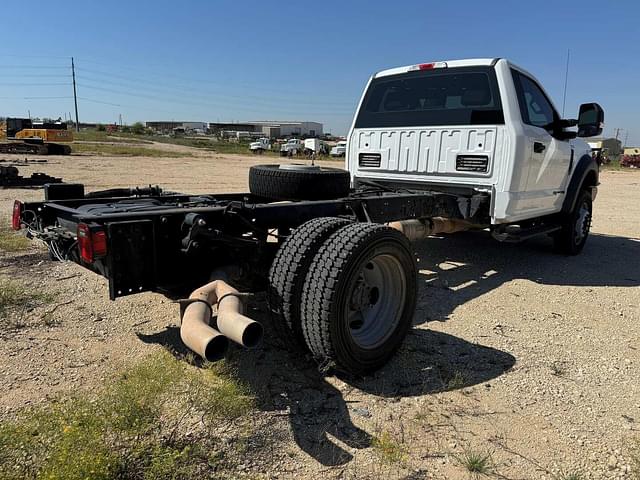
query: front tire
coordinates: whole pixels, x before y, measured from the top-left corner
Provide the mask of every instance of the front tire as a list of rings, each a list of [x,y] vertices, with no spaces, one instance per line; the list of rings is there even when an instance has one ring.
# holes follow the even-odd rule
[[[577,255],[582,251],[589,235],[592,218],[592,200],[591,193],[587,190],[582,190],[578,197],[573,211],[564,218],[562,224],[562,229],[554,235],[554,247],[560,253],[568,255]]]
[[[416,304],[416,266],[410,243],[400,232],[384,225],[368,223],[359,223],[343,227],[330,236],[314,258],[306,278],[302,295],[302,329],[306,344],[320,364],[355,374],[363,374],[374,370],[384,365],[400,346],[411,326]]]

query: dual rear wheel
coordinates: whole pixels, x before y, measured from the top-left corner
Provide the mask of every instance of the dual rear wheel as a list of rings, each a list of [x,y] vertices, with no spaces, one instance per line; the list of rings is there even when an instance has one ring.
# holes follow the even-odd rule
[[[343,218],[318,218],[305,223],[295,230],[281,246],[270,269],[269,303],[276,328],[281,338],[289,338],[309,349],[320,364],[356,374],[361,374],[377,369],[389,360],[401,344],[411,326],[416,302],[416,268],[411,245],[403,234],[384,225],[369,223],[353,223]]]

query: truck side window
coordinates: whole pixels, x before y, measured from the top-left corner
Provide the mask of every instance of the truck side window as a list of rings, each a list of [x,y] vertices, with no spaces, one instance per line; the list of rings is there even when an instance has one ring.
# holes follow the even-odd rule
[[[518,99],[522,116],[523,122],[535,126],[547,129],[550,129],[556,118],[556,114],[553,107],[540,87],[530,78],[516,71],[513,71],[514,80],[518,94]]]

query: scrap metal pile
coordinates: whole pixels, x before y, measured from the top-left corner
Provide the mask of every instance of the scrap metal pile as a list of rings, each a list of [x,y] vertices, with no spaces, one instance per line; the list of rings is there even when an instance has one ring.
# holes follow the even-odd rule
[[[28,177],[21,176],[17,167],[13,166],[14,165],[4,166],[0,165],[0,187],[15,187],[19,188],[26,187],[37,187],[42,186],[48,183],[61,183],[63,179],[51,176],[44,173],[38,172],[32,174]]]

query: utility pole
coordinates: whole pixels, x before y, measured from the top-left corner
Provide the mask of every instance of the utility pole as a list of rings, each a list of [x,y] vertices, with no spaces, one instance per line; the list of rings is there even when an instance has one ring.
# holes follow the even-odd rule
[[[615,138],[617,141],[620,133],[621,128],[616,128],[615,131]]]
[[[78,109],[77,100],[76,85],[75,72],[74,59],[72,56],[71,58],[72,75],[73,87],[74,99],[75,111],[76,127],[76,131],[79,132],[80,131],[78,115]]]
[[[565,110],[566,96],[568,80],[569,66],[570,53],[570,49],[568,49],[567,52],[566,66],[565,75],[564,89],[563,96],[562,117],[563,118],[564,118]]]
[[[628,137],[629,133],[628,129],[625,135],[625,139],[623,145],[623,147],[626,147],[627,145]]]

